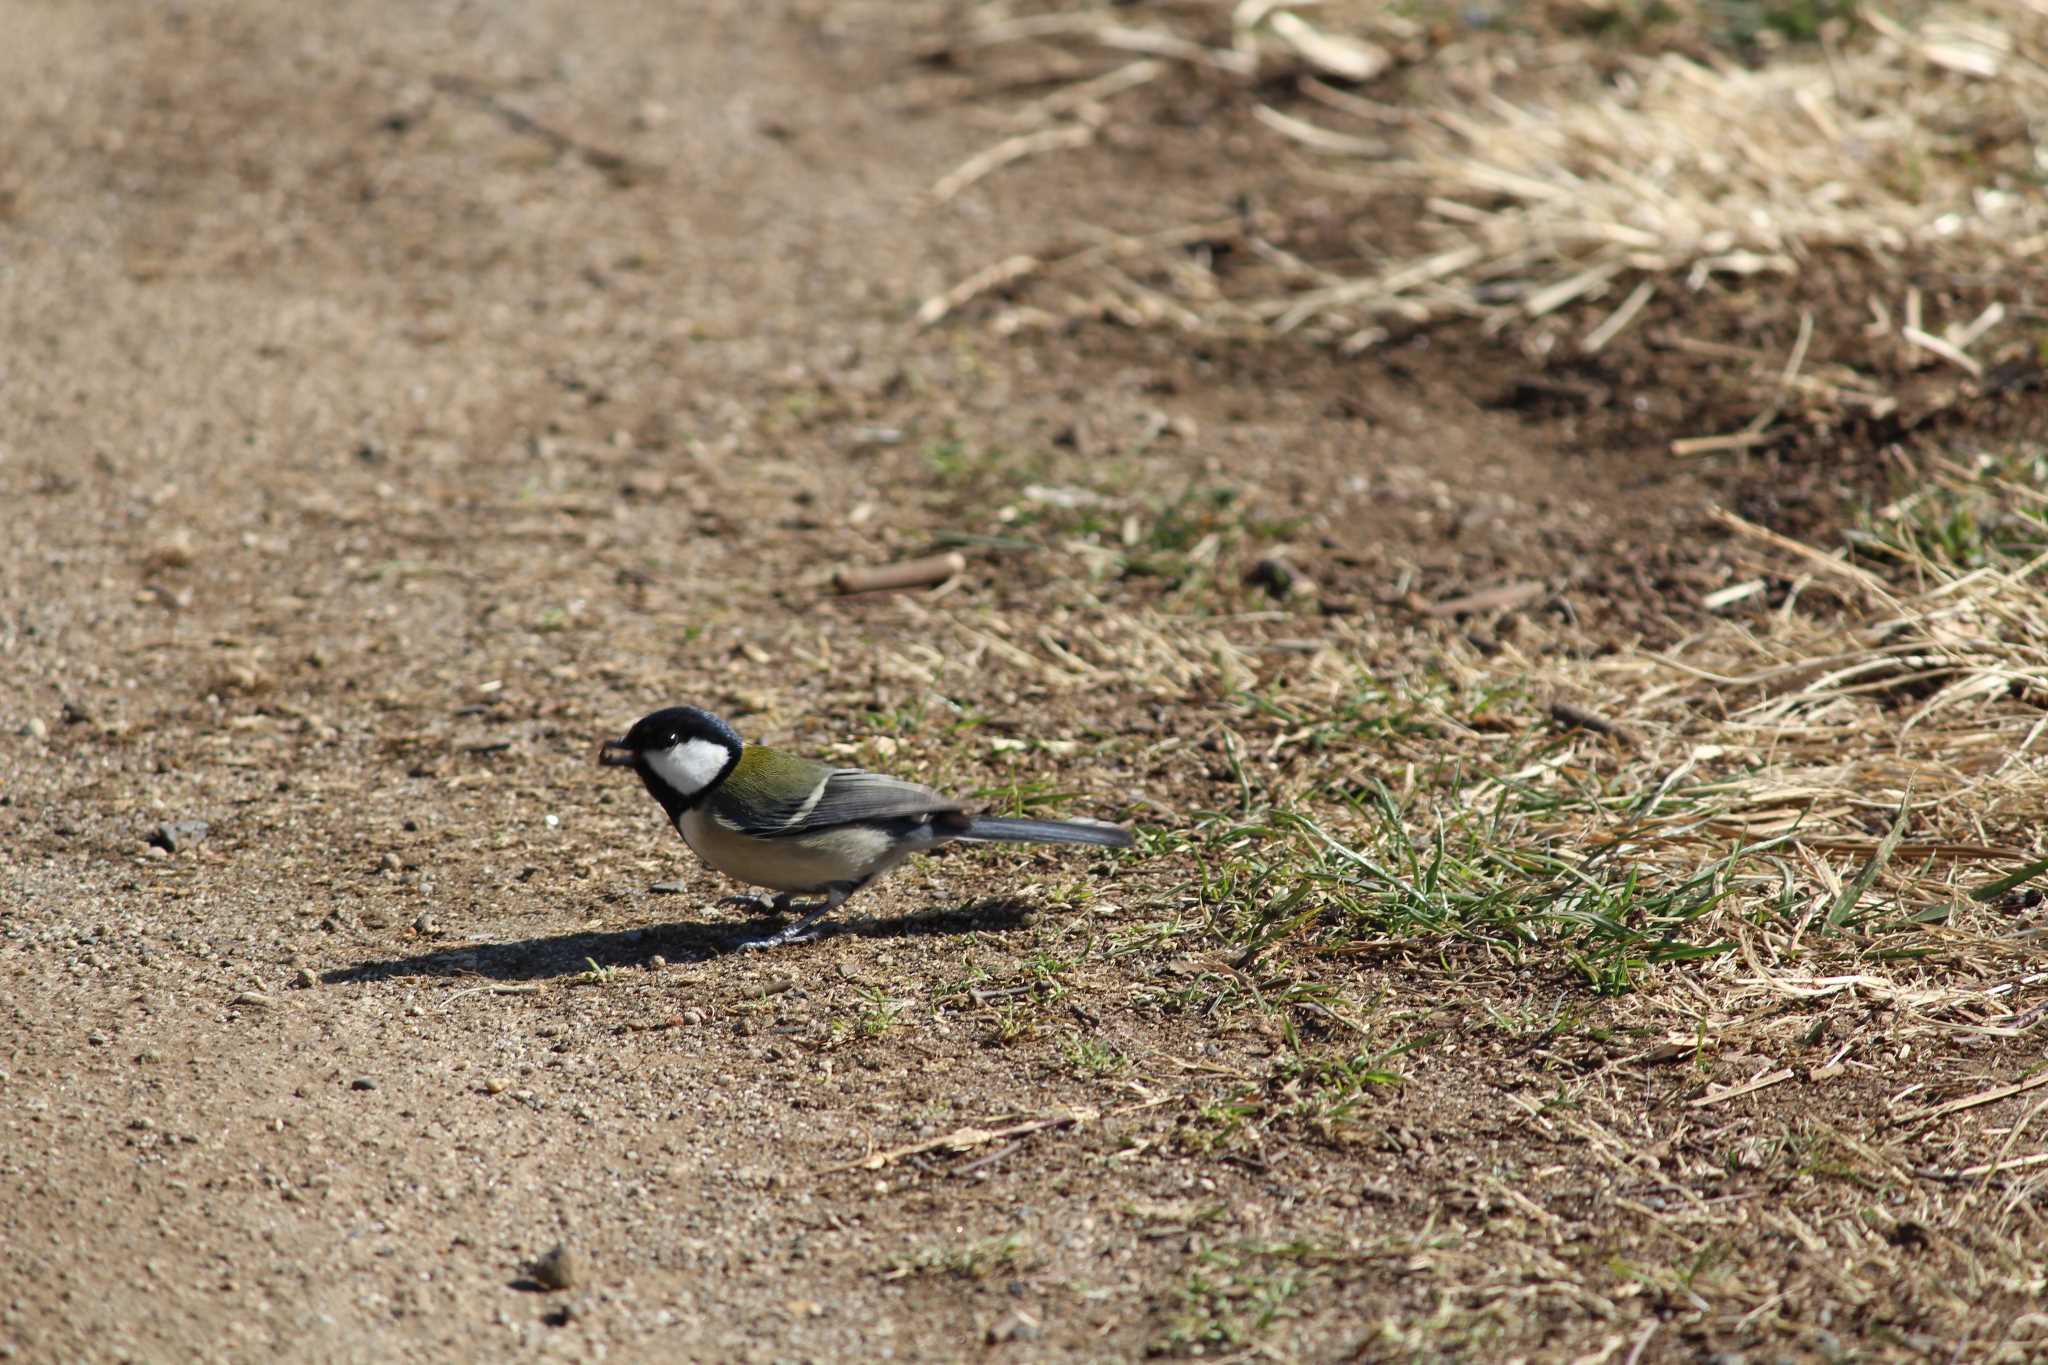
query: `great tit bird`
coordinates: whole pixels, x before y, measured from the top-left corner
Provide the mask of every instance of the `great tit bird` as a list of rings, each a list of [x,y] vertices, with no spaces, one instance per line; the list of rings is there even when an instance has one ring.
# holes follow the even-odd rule
[[[599,764],[633,768],[681,836],[706,865],[736,880],[776,891],[774,898],[726,898],[768,912],[801,911],[799,918],[777,933],[741,946],[760,949],[814,938],[814,926],[855,892],[912,856],[955,841],[1078,844],[1119,848],[1131,845],[1131,834],[1115,825],[976,816],[931,788],[864,770],[827,765],[743,741],[726,722],[700,709],[669,707],[640,719],[622,739],[600,745]]]

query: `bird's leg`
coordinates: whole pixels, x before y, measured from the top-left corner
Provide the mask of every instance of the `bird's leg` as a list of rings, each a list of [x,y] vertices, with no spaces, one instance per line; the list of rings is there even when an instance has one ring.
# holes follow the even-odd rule
[[[781,914],[790,908],[791,896],[786,892],[772,897],[757,895],[735,895],[721,898],[713,904],[737,906],[757,915]]]
[[[743,941],[735,946],[735,952],[764,949],[808,941],[816,937],[814,926],[838,907],[865,883],[865,881],[833,883],[824,888],[824,893],[818,901],[802,906],[803,912],[799,918],[776,933],[757,939]],[[788,909],[791,898],[785,895],[778,898]]]

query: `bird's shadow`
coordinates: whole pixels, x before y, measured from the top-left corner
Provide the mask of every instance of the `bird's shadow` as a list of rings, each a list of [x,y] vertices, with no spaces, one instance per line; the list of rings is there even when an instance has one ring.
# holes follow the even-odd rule
[[[639,967],[655,952],[675,960],[708,960],[734,954],[741,945],[771,932],[777,920],[764,918],[710,923],[670,922],[628,930],[574,933],[506,942],[453,946],[404,957],[369,961],[325,973],[322,979],[327,985],[373,982],[405,977],[483,978],[496,981],[527,982],[573,975],[593,968]],[[1032,907],[1012,899],[998,898],[953,908],[932,910],[904,917],[826,922],[818,927],[818,939],[771,949],[771,956],[802,952],[839,935],[891,939],[1002,931],[1020,927]]]

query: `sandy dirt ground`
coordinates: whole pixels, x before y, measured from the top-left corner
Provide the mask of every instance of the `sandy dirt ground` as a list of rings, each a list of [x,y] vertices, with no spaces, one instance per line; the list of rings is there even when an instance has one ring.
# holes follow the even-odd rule
[[[593,745],[660,704],[689,701],[730,715],[750,735],[987,795],[1039,783],[1075,813],[1170,830],[1236,791],[1210,735],[1219,693],[1155,680],[1053,687],[1030,661],[1093,611],[1160,600],[1146,581],[1085,584],[1069,563],[1005,550],[995,512],[1025,483],[1232,489],[1248,556],[1284,535],[1334,611],[1353,619],[1520,579],[1619,640],[1671,635],[1688,597],[1722,581],[1702,510],[1716,496],[1784,522],[1839,495],[1828,474],[1665,459],[1657,412],[1601,418],[1513,401],[1512,355],[1477,337],[1425,336],[1366,358],[1090,326],[1006,341],[973,324],[918,331],[915,304],[989,262],[1088,224],[1130,228],[1217,213],[1267,172],[1131,139],[1020,167],[941,207],[930,183],[991,140],[992,125],[918,100],[910,15],[881,6],[597,3],[108,6],[60,0],[15,7],[0,57],[0,949],[0,1347],[17,1359],[1117,1359],[1244,1350],[1217,1321],[1286,1302],[1285,1358],[1369,1357],[1447,1303],[1413,1250],[1456,1239],[1481,1281],[1488,1219],[1534,1217],[1563,1262],[1598,1261],[1624,1202],[1663,1197],[1588,1180],[1586,1142],[1529,1125],[1550,1062],[1418,997],[1398,962],[1348,971],[1431,1037],[1368,1132],[1205,1151],[1189,1124],[1269,1070],[1284,1048],[1273,1021],[1199,1007],[1201,872],[1187,856],[990,849],[931,858],[868,893],[823,941],[771,956],[726,953],[749,929],[633,785],[591,765]],[[1522,1302],[1506,1287],[1491,1331],[1538,1359],[1636,1342],[1657,1296]],[[929,550],[965,538],[970,570],[943,596],[835,597],[830,572]],[[1633,1137],[1678,1081],[1628,1071],[1584,1101]],[[1269,643],[1321,629],[1248,586],[1213,610],[1259,618]],[[1569,985],[1504,978],[1502,1009],[1556,1010]],[[574,1283],[548,1293],[529,1263],[564,1244]],[[1820,1276],[1819,1258],[1785,1233],[1786,1276]],[[1275,1269],[1243,1247],[1327,1247]],[[181,820],[208,827],[170,852],[149,837]]]

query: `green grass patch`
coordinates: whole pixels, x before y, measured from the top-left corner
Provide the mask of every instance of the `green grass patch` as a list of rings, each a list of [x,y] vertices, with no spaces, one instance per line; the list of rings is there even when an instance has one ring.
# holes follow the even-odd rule
[[[1303,1314],[1296,1301],[1313,1285],[1329,1277],[1333,1268],[1350,1259],[1345,1253],[1305,1243],[1240,1243],[1199,1250],[1176,1290],[1166,1329],[1150,1349],[1156,1355],[1181,1356],[1254,1347]]]

